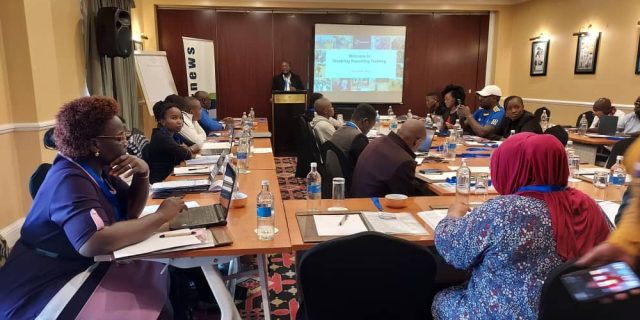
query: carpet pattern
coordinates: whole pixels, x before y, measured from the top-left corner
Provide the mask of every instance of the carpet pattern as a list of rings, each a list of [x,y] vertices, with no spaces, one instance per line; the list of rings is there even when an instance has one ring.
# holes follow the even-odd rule
[[[295,268],[295,256],[289,253],[269,255],[268,258],[269,279],[270,287],[269,293],[271,314],[272,319],[284,320],[295,319],[299,307],[296,297],[297,292]],[[305,199],[306,195],[305,179],[295,177],[296,157],[275,157],[276,169],[282,200]],[[263,319],[262,300],[258,278],[249,278],[239,282],[236,292],[237,306],[242,318],[248,320]],[[237,296],[243,292],[247,293],[241,297]]]

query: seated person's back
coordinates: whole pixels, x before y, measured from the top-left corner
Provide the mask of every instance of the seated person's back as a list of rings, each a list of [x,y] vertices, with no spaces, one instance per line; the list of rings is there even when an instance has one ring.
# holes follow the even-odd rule
[[[567,187],[569,172],[565,149],[553,136],[521,133],[507,139],[493,154],[491,161],[491,174],[493,183],[500,196],[490,200],[470,212],[467,205],[455,203],[450,207],[447,217],[438,224],[435,231],[435,247],[448,264],[458,269],[471,270],[472,276],[466,286],[446,289],[437,294],[432,307],[434,318],[443,319],[462,317],[485,319],[536,319],[541,289],[547,274],[566,261],[579,257],[608,237],[609,228],[605,215],[594,200],[580,191]],[[531,170],[521,170],[524,166]]]
[[[426,132],[423,121],[417,120],[409,120],[398,130],[398,134],[391,132],[387,136],[378,138],[372,141],[361,154],[355,167],[351,189],[351,196],[358,197],[383,196],[390,193],[396,193],[412,195],[415,189],[414,182],[416,165],[414,152],[426,137]]]
[[[174,167],[184,161],[192,158],[192,154],[199,152],[199,147],[192,142],[185,139],[179,135],[182,125],[182,114],[179,108],[173,104],[160,101],[155,104],[153,108],[155,117],[158,122],[158,127],[153,129],[151,140],[148,146],[148,153],[146,161],[148,162],[150,170],[150,183],[160,182],[170,175]]]

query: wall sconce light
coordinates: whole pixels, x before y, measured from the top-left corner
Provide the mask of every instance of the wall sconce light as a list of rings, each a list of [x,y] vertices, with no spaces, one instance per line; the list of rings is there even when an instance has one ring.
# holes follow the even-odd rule
[[[545,33],[540,33],[539,35],[531,38],[529,38],[529,41],[543,40],[547,40],[547,37],[543,34]]]
[[[583,36],[589,34],[595,34],[598,32],[591,31],[592,25],[593,24],[589,24],[587,28],[587,31],[582,31],[582,27],[581,27],[579,32],[576,32],[571,35],[575,36]]]

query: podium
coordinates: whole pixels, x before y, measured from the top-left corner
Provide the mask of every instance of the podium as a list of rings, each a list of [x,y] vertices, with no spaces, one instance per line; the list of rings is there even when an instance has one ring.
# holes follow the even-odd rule
[[[296,138],[299,134],[298,127],[297,117],[305,114],[307,106],[307,91],[274,91],[272,94],[272,130],[274,145],[274,153],[278,156],[292,156],[297,153]]]

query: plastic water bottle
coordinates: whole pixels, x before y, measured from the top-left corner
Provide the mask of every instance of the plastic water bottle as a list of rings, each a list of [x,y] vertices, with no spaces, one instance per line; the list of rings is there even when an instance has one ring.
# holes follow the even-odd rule
[[[242,122],[243,127],[247,122],[248,117],[247,116],[246,112],[243,112],[241,120]]]
[[[456,134],[456,139],[457,137],[456,143],[463,143],[463,130],[460,123],[460,119],[456,119],[456,121],[454,125],[454,130]]]
[[[389,128],[391,132],[397,133],[398,127],[398,122],[396,117],[394,116],[393,116],[390,123]]]
[[[311,170],[307,176],[307,211],[320,211],[321,201],[321,177],[317,169],[317,163],[312,161],[311,166]]]
[[[408,109],[407,117],[407,121],[408,120],[413,118],[413,115],[411,109]]]
[[[456,201],[461,203],[468,204],[469,203],[470,189],[470,182],[471,172],[468,166],[467,167],[466,159],[462,159],[462,162],[456,173]]]
[[[618,188],[624,186],[626,181],[626,171],[622,162],[624,157],[620,155],[616,157],[616,163],[612,166],[610,170],[610,174],[609,183],[614,186]]]
[[[586,119],[586,115],[583,114],[579,123],[578,134],[582,135],[586,135],[588,127],[588,120]]]
[[[433,121],[431,117],[431,114],[427,114],[427,115],[425,119],[425,128],[430,129],[433,127]]]
[[[248,160],[250,148],[251,135],[246,125],[241,134],[238,149],[236,154],[237,158],[237,165],[239,173],[248,173]]]
[[[573,141],[569,140],[565,148],[566,153],[568,158],[572,157],[575,153],[575,151],[573,147]]]
[[[393,116],[394,114],[392,107],[393,106],[389,106],[388,109],[388,114],[389,116]]]
[[[549,120],[549,118],[546,112],[546,110],[543,110],[543,112],[541,116],[541,120],[540,123],[543,133],[548,128]]]
[[[255,112],[253,107],[250,108],[249,116],[252,120],[255,119]]]
[[[512,136],[516,134],[515,130],[510,130],[510,132],[509,136]]]
[[[374,130],[379,131],[380,127],[380,117],[379,112],[380,111],[376,110],[376,117],[374,126]]]
[[[454,161],[456,156],[457,138],[457,134],[455,130],[450,132],[450,135],[446,140],[444,144],[443,156],[445,161],[449,161],[452,162]]]
[[[258,239],[266,241],[274,239],[275,229],[275,223],[273,207],[274,199],[272,194],[269,189],[269,180],[262,180],[261,185],[262,186],[261,191],[257,196],[257,229]]]

